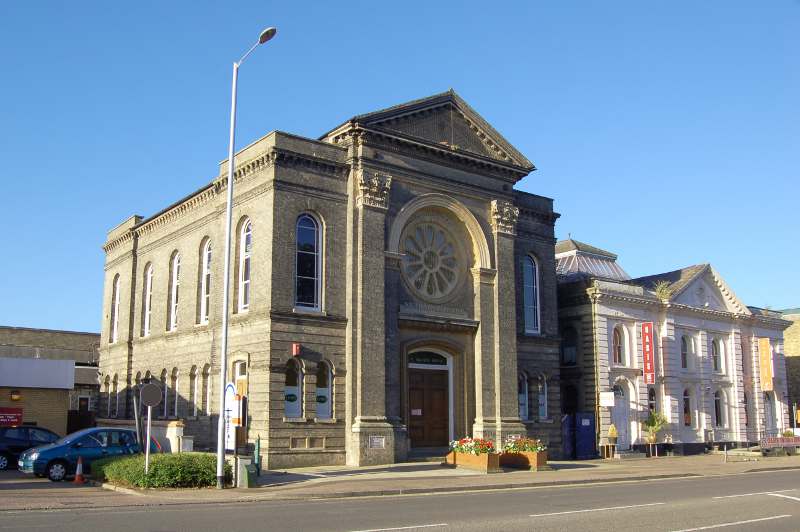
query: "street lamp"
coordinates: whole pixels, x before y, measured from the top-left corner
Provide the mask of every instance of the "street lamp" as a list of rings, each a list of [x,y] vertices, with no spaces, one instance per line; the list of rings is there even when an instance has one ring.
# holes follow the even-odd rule
[[[233,63],[232,89],[228,162],[227,194],[223,289],[222,331],[220,369],[218,436],[217,441],[217,488],[221,490],[224,486],[225,434],[225,391],[227,376],[228,321],[229,307],[230,277],[231,246],[232,236],[232,215],[234,176],[234,154],[238,68],[256,47],[267,42],[276,35],[277,29],[273,27],[268,27],[261,32],[257,41],[238,61]]]

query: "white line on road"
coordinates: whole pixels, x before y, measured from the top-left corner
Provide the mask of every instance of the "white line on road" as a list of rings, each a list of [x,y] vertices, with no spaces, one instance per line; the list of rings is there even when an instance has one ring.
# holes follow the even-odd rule
[[[784,518],[792,516],[787,514],[785,515],[781,515],[755,519],[711,525],[701,527],[678,530],[671,532],[692,532],[717,528],[727,527],[766,521]]]
[[[786,489],[782,490],[777,490],[761,492],[757,492],[744,494],[740,494],[724,496],[716,496],[712,499],[721,499],[730,498],[743,497],[757,495],[771,495],[775,493],[779,493],[791,491],[796,491],[796,489]]]
[[[609,507],[577,510],[558,512],[539,514],[532,514],[528,517],[540,517],[562,515],[570,514],[613,510],[634,508],[647,507],[667,504],[664,502],[658,502],[656,503],[650,503],[644,504]]]
[[[775,492],[777,493],[770,493],[769,495],[773,496],[778,497],[789,499],[800,502],[800,498],[786,495],[779,493]]]
[[[409,526],[388,528],[372,529],[353,531],[351,532],[381,532],[399,530],[410,530],[423,528],[440,527],[444,527],[449,525],[446,523],[440,523],[438,524],[432,524]]]

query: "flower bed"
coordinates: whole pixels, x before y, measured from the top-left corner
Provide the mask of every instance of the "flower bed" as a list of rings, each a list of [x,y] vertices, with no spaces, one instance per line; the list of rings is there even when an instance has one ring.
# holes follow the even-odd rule
[[[446,463],[458,467],[462,467],[487,473],[491,473],[500,472],[499,455],[495,451],[494,445],[492,441],[476,438],[461,438],[450,443],[451,452],[446,457]]]
[[[503,448],[503,452],[500,456],[500,466],[528,469],[535,471],[546,470],[551,468],[547,465],[547,452],[545,444],[541,440],[528,438],[519,438],[508,441]]]

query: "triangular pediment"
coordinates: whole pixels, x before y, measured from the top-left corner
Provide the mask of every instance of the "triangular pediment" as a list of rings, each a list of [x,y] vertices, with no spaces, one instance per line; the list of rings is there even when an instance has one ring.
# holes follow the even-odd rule
[[[402,104],[382,110],[354,117],[351,121],[369,129],[373,129],[447,148],[453,151],[471,154],[519,167],[529,171],[534,169],[533,164],[504,138],[453,91]]]
[[[673,301],[677,303],[698,308],[741,314],[749,314],[747,308],[737,297],[727,284],[709,264],[673,296]]]

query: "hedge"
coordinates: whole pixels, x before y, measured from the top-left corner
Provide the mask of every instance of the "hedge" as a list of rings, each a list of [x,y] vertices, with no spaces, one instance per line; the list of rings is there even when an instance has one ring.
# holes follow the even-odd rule
[[[209,453],[181,453],[177,454],[155,454],[150,457],[149,474],[144,474],[144,455],[113,457],[93,461],[91,465],[92,478],[122,486],[142,488],[195,488],[216,486],[216,455]],[[230,483],[232,476],[231,466],[226,462],[225,467],[226,483]]]

